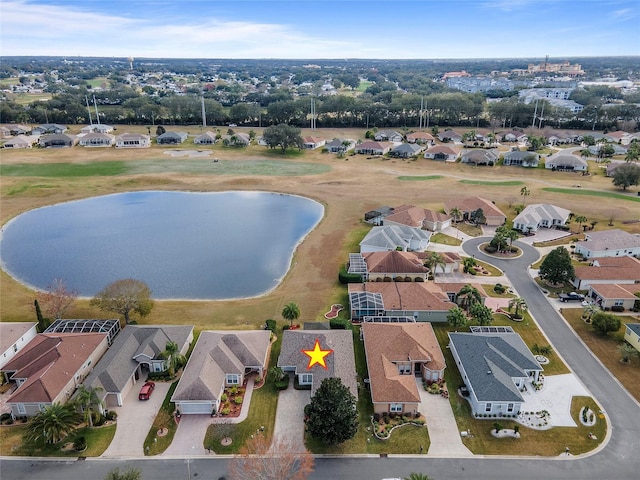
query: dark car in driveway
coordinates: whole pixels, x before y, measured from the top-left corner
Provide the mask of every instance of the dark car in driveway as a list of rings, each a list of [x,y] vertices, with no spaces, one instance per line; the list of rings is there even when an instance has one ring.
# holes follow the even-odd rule
[[[143,386],[140,391],[139,396],[139,400],[149,400],[153,391],[155,387],[155,383],[151,381],[147,381]]]

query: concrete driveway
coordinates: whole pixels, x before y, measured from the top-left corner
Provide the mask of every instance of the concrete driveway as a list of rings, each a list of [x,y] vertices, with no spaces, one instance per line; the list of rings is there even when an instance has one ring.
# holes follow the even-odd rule
[[[209,425],[213,423],[211,415],[182,415],[172,443],[162,455],[165,456],[178,456],[182,457],[186,456],[203,455],[208,453],[204,448],[204,440]]]
[[[144,441],[169,390],[171,383],[156,382],[155,389],[150,399],[146,401],[138,400],[139,390],[145,382],[138,382],[130,391],[124,400],[122,407],[110,408],[118,414],[116,432],[110,445],[101,457],[139,457],[144,455]]]
[[[310,399],[311,395],[309,390],[297,390],[293,388],[293,379],[291,379],[289,386],[286,390],[280,392],[278,401],[274,431],[274,440],[278,440],[290,444],[293,452],[301,452],[306,450],[304,443],[304,406],[310,403]]]

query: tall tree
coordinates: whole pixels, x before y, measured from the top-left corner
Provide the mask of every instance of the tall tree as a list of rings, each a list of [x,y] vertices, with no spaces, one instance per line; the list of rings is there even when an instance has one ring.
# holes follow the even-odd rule
[[[301,312],[299,306],[294,302],[290,302],[285,305],[282,311],[282,317],[286,320],[290,322],[290,326],[293,327],[293,322],[299,318]]]
[[[336,445],[353,438],[357,431],[358,425],[358,414],[356,409],[357,399],[338,377],[324,379],[319,387],[311,398],[311,403],[305,407],[305,423],[307,431],[312,437],[330,445]]]
[[[130,315],[132,312],[144,317],[150,313],[153,307],[153,301],[151,298],[151,291],[144,281],[133,279],[121,279],[110,284],[97,294],[91,301],[91,305],[96,306],[102,310],[115,312],[124,316],[125,322],[127,325],[130,320]]]
[[[37,330],[39,334],[45,331],[51,323],[49,319],[45,318],[42,313],[39,303],[36,298],[34,301],[34,309],[36,314],[37,320]]]
[[[621,321],[616,315],[599,311],[595,313],[592,317],[591,324],[594,330],[598,335],[603,336],[607,336],[609,333],[616,332],[620,329],[621,325]]]
[[[470,213],[470,219],[474,224],[477,227],[482,224],[486,224],[486,217],[484,213],[482,208],[479,208],[476,210]]]
[[[229,467],[230,480],[306,480],[312,474],[314,461],[312,456],[308,451],[299,452],[295,451],[290,444],[281,439],[270,442],[262,433],[252,436],[241,450],[239,455],[230,460]]]
[[[67,436],[75,431],[77,425],[81,419],[81,415],[76,411],[75,406],[71,403],[64,404],[58,403],[54,403],[47,407],[29,420],[25,433],[25,437],[28,442],[32,442],[38,444],[53,444],[57,443]]]
[[[288,147],[292,146],[302,149],[303,141],[300,128],[284,124],[278,124],[280,125],[270,126],[265,129],[263,133],[263,139],[270,148],[280,147],[284,155]]]
[[[456,302],[468,312],[469,312],[472,305],[482,303],[482,296],[479,290],[471,285],[467,284],[461,288],[456,297]]]
[[[428,256],[424,259],[424,266],[428,267],[435,278],[438,266],[442,269],[442,272],[444,272],[446,267],[446,261],[445,263],[444,258],[441,253],[435,252],[430,252]]]
[[[466,326],[467,322],[467,317],[465,313],[461,308],[457,307],[452,307],[448,312],[446,317],[447,319],[447,323],[454,328],[458,328]]]
[[[458,207],[454,207],[450,209],[449,214],[453,219],[455,224],[459,223],[458,222],[462,217],[462,212]]]
[[[165,361],[165,365],[168,371],[169,376],[173,377],[178,368],[183,365],[185,360],[184,356],[180,353],[178,344],[172,341],[168,341],[165,346],[165,350],[161,354]]]
[[[93,415],[96,410],[96,407],[101,407],[103,404],[98,395],[103,390],[102,387],[90,387],[88,388],[83,385],[79,385],[75,398],[75,402],[81,410],[84,418],[85,423],[89,423],[89,427],[93,427]]]
[[[70,290],[66,287],[65,281],[57,277],[51,284],[47,286],[46,290],[37,294],[38,301],[45,315],[50,318],[57,320],[61,319],[64,314],[74,305],[78,295],[76,291]]]
[[[470,309],[470,315],[479,325],[484,326],[492,324],[493,318],[493,314],[490,308],[486,306],[479,303],[473,304]]]
[[[520,195],[524,198],[523,199],[522,205],[524,206],[526,202],[526,198],[531,194],[530,188],[529,190],[527,186],[523,186],[520,191]]]
[[[579,229],[582,229],[582,225],[586,223],[588,219],[587,218],[587,217],[582,215],[578,215],[574,217],[574,221],[579,224]]]
[[[625,191],[628,187],[640,184],[640,166],[634,163],[627,163],[619,165],[615,170],[614,169],[612,182],[614,186],[622,187]]]
[[[540,278],[552,284],[556,285],[568,282],[574,278],[575,274],[574,268],[571,261],[570,255],[566,248],[561,246],[553,250],[546,256],[541,265],[539,271]]]

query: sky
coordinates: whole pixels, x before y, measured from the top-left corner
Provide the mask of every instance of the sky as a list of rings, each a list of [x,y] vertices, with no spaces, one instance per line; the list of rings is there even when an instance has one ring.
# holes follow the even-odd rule
[[[211,0],[0,0],[0,56],[77,56],[153,58],[228,58],[339,59],[343,58],[410,59],[536,58],[564,59],[568,57],[640,55],[640,0],[634,0],[337,0],[225,1]]]

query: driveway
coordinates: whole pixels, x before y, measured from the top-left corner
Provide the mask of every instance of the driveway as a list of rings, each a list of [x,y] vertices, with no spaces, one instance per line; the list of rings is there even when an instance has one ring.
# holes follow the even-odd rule
[[[188,456],[203,455],[208,453],[204,447],[204,439],[209,425],[213,423],[211,415],[193,415],[182,415],[172,442],[170,446],[162,454],[162,456],[177,456],[181,457]]]
[[[155,389],[149,400],[145,401],[138,400],[139,391],[144,383],[139,381],[130,391],[124,400],[122,407],[114,407],[110,408],[117,413],[117,423],[116,432],[110,445],[101,457],[139,457],[144,455],[144,441],[169,390],[171,384],[167,382],[156,382]]]
[[[281,391],[279,394],[274,431],[274,440],[290,443],[291,451],[300,452],[307,450],[304,444],[304,406],[310,403],[311,394],[309,390],[296,390],[293,386],[293,379],[291,379],[289,386],[286,390]]]

